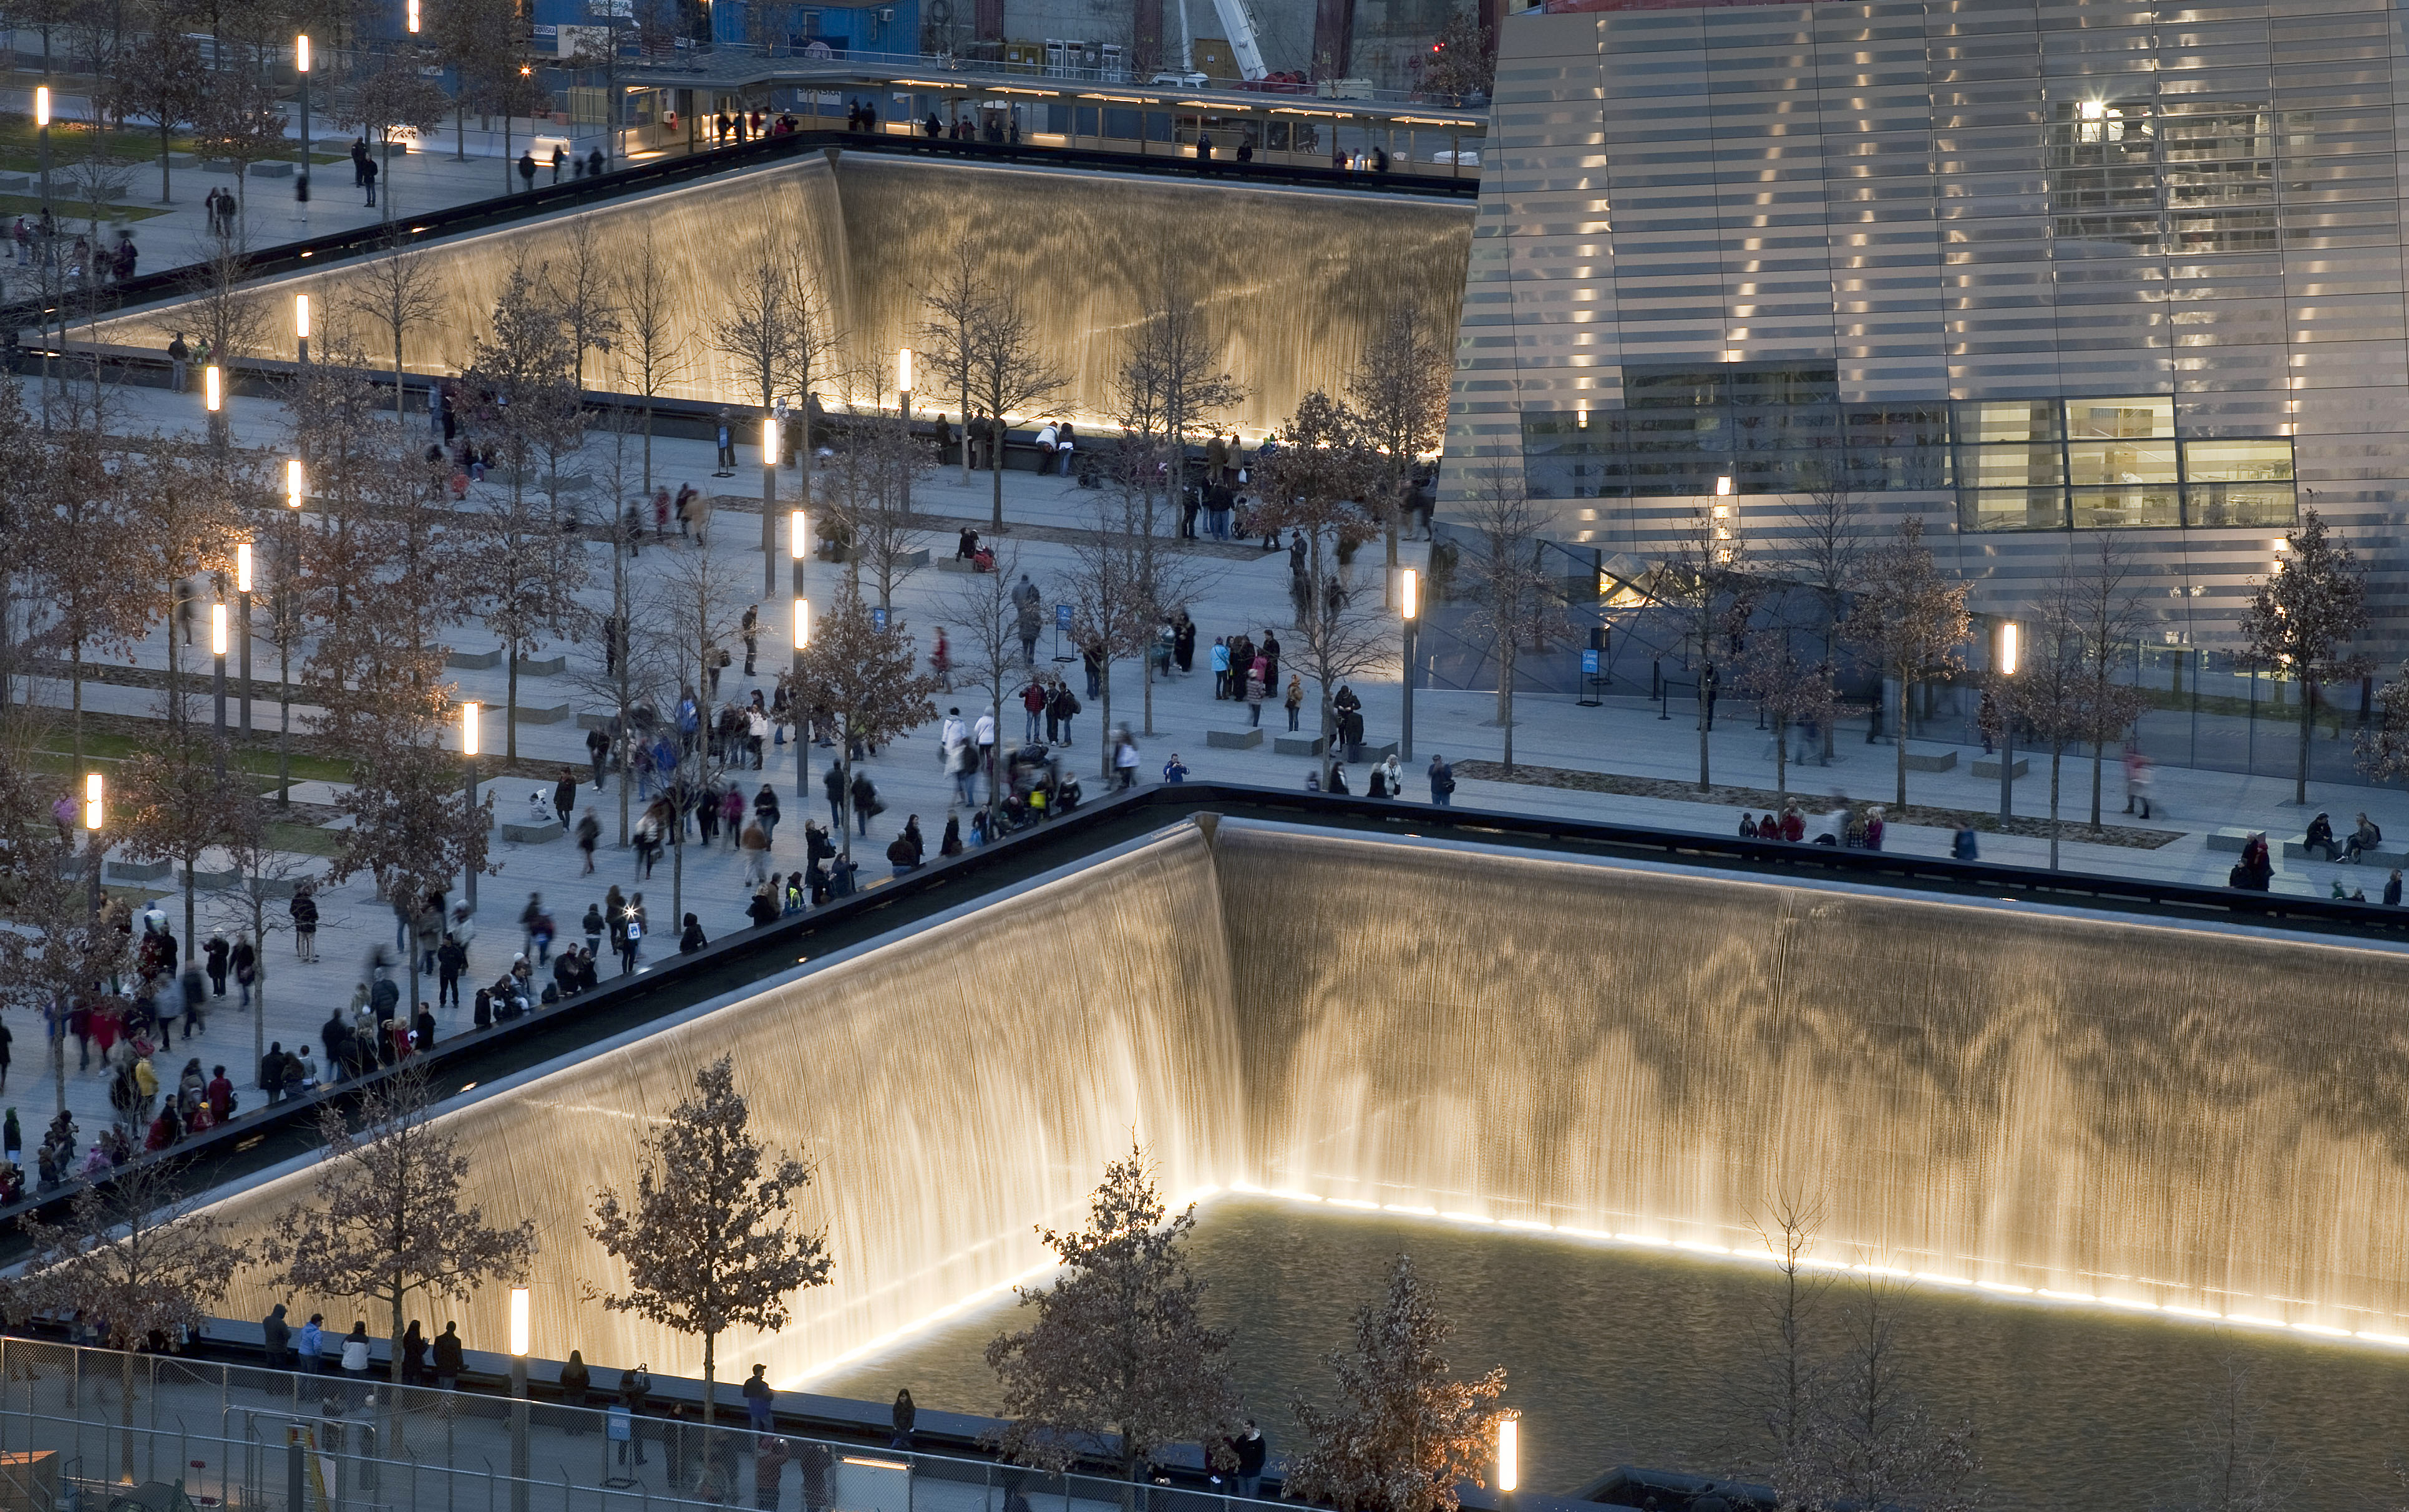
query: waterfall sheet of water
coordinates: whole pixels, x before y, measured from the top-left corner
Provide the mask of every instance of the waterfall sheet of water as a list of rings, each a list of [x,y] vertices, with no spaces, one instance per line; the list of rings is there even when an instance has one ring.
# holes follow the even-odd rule
[[[474,1154],[473,1196],[492,1215],[537,1218],[539,1332],[596,1360],[697,1370],[700,1345],[578,1300],[622,1276],[583,1232],[595,1188],[632,1184],[636,1139],[707,1058],[730,1050],[766,1134],[818,1162],[810,1219],[829,1229],[835,1284],[800,1299],[795,1323],[775,1339],[727,1341],[787,1380],[1001,1287],[1045,1262],[1031,1226],[1073,1221],[1108,1157],[1144,1141],[1172,1194],[1247,1184],[1346,1202],[1741,1251],[1783,1193],[1820,1202],[1819,1257],[1967,1284],[2381,1335],[2409,1335],[2409,1153],[2401,1109],[2409,1064],[2395,954],[1962,901],[1228,823],[1191,826],[498,1093],[451,1115]],[[307,1192],[306,1172],[225,1197],[222,1210],[263,1229]],[[504,1299],[483,1296],[459,1313],[469,1339],[499,1337]],[[251,1277],[228,1305],[255,1314],[282,1299]]]
[[[1020,294],[1048,365],[1067,380],[1051,410],[1098,430],[1114,411],[1114,381],[1130,338],[1171,276],[1202,310],[1219,358],[1248,396],[1219,422],[1256,434],[1281,425],[1311,390],[1341,395],[1364,345],[1400,305],[1417,310],[1428,334],[1454,330],[1469,251],[1471,208],[1359,194],[1258,189],[1069,171],[992,167],[829,153],[435,244],[442,314],[406,332],[403,365],[415,374],[456,372],[465,367],[513,266],[566,267],[572,226],[593,225],[613,276],[625,276],[648,235],[672,291],[665,345],[680,361],[658,392],[669,397],[758,406],[758,388],[712,338],[762,257],[799,256],[847,350],[830,367],[863,370],[907,346],[928,351],[926,295],[967,247],[984,277]],[[390,367],[391,334],[352,310],[364,285],[356,262],[260,285],[272,310],[286,310],[292,293],[310,292],[325,337],[349,328],[370,357]],[[181,302],[101,322],[95,340],[155,348],[194,322]],[[587,388],[634,392],[626,340],[615,356],[588,356]],[[925,369],[915,410],[959,410],[932,365]],[[824,373],[817,391],[833,401],[844,383]]]

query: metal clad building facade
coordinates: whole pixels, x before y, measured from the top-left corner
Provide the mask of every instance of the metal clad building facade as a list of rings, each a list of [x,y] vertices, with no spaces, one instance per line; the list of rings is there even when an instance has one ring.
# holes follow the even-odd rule
[[[2409,642],[2409,588],[2399,576],[2395,503],[2409,466],[2399,132],[2409,100],[2401,17],[2379,0],[2289,0],[2161,7],[2106,0],[1665,5],[1659,0],[1555,0],[1502,25],[1494,119],[1462,319],[1443,499],[1460,500],[1481,467],[1516,468],[1554,513],[1556,540],[1649,561],[1726,477],[1745,531],[1776,555],[1791,502],[1816,489],[1849,488],[1882,521],[1921,513],[1940,555],[1977,581],[1976,608],[2012,612],[2110,529],[2136,549],[2166,641],[2216,645],[2302,504],[2335,522],[2371,570],[2380,643]]]

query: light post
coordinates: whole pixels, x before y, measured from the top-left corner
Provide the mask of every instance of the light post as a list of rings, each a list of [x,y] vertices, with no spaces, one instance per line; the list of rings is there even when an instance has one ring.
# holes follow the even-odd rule
[[[1402,760],[1413,761],[1413,698],[1418,625],[1418,574],[1414,569],[1402,569],[1400,599],[1403,640],[1403,712],[1400,744]]]
[[[2009,686],[2018,669],[2019,627],[2013,620],[2004,620],[1998,626],[1994,667],[1998,675],[1998,713],[2001,728],[1999,817],[2003,824],[2012,817],[2014,753],[2012,707]]]
[[[908,517],[911,508],[911,473],[909,457],[912,400],[914,384],[913,353],[909,348],[902,348],[898,353],[898,371],[901,416],[905,456],[900,471],[901,502],[902,512]]]
[[[481,744],[481,704],[475,700],[461,703],[461,747],[465,761],[465,791],[472,823],[477,804],[477,759]],[[465,870],[464,899],[472,914],[477,908],[476,884],[477,869],[472,861]]]
[[[237,619],[240,627],[238,657],[239,733],[248,738],[252,730],[252,545],[248,541],[237,545],[236,586],[238,598]]]
[[[302,223],[307,224],[310,142],[310,38],[305,34],[296,36],[296,65],[299,86],[299,110],[300,114],[299,156],[296,171],[296,194]]]
[[[1519,1489],[1519,1418],[1508,1416],[1500,1418],[1496,1425],[1497,1479],[1498,1490],[1510,1493]]]
[[[229,636],[227,607],[222,599],[210,605],[210,642],[214,667],[213,680],[216,746],[216,774],[222,783],[225,775],[227,727],[226,710]]]
[[[528,1503],[527,1477],[529,1472],[527,1359],[530,1349],[529,1291],[526,1287],[511,1288],[509,1345],[511,1358],[512,1512],[527,1512]]]
[[[281,618],[277,639],[280,652],[280,682],[279,808],[289,810],[291,779],[289,755],[291,680],[290,657],[293,620],[298,610],[295,598],[300,551],[299,528],[303,492],[303,468],[298,458],[293,458],[286,464],[286,491],[289,521],[287,563],[280,576]]]
[[[208,435],[211,444],[223,452],[229,440],[226,416],[224,410],[224,379],[223,367],[218,363],[210,363],[204,369],[204,388]]]
[[[103,849],[100,836],[105,815],[103,775],[97,771],[86,774],[83,808],[83,825],[88,833],[88,912],[94,920],[99,914],[102,891],[102,864]]]
[[[46,85],[40,85],[35,90],[35,119],[37,129],[39,155],[40,191],[43,211],[50,209],[50,132],[51,110],[50,89]]]
[[[299,363],[306,366],[310,360],[309,344],[310,334],[310,295],[306,293],[297,293],[295,296],[295,324],[296,338],[296,358]]]
[[[772,414],[763,418],[761,439],[763,542],[765,579],[763,596],[766,600],[774,593],[774,508],[777,486],[777,470],[781,437],[779,420]]]
[[[793,674],[789,711],[795,729],[798,756],[797,795],[800,801],[809,799],[810,711],[801,692],[802,661],[809,641],[809,607],[805,593],[805,576],[808,543],[808,520],[806,511],[799,509],[790,511],[789,546],[794,610]]]

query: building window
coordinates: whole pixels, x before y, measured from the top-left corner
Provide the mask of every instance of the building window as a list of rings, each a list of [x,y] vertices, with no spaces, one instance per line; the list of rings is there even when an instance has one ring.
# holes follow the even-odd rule
[[[2278,115],[2267,102],[2088,98],[2054,103],[2049,123],[2049,180],[2054,235],[2058,240],[2120,245],[2153,253],[2200,253],[2271,251],[2279,246],[2276,202],[2279,129],[2298,133],[2309,130],[2305,111]]]
[[[1838,399],[1837,367],[1832,363],[1767,363],[1624,367],[1624,409],[1582,416],[1542,413],[1524,417],[1527,485],[1541,497],[1658,497],[1712,494],[1723,477],[1740,494],[1810,493],[1838,486],[1858,491],[1949,487],[1948,412],[1944,404],[1842,405]]]
[[[2286,439],[2192,440],[2178,439],[2176,400],[2166,396],[1962,402],[1955,406],[1962,528],[1981,532],[2053,529],[2133,529],[2291,524],[2295,517],[2292,443]]]

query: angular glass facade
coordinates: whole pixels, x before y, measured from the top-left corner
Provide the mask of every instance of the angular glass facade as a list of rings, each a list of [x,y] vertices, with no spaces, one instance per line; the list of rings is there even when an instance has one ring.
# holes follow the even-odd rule
[[[2312,504],[2370,568],[2371,652],[2409,646],[2409,575],[2400,559],[2409,474],[2409,254],[2401,208],[2409,180],[2409,11],[2387,0],[2239,0],[2206,10],[2112,0],[1548,0],[1502,22],[1494,111],[1459,334],[1440,515],[1466,495],[1471,470],[1511,458],[1552,511],[1560,540],[1651,560],[1672,549],[1693,502],[1727,476],[1753,540],[1779,554],[1786,497],[1845,483],[1885,523],[1913,513],[1984,612],[2020,612],[2066,568],[2050,532],[2129,531],[2141,572],[2165,580],[2160,610],[2186,642],[2222,643],[2269,563],[2268,540]]]

